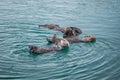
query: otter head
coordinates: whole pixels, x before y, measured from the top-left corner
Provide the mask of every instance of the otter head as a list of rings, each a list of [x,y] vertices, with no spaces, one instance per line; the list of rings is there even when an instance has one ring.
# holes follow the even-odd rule
[[[55,44],[58,46],[60,46],[64,48],[65,47],[69,47],[69,43],[66,39],[62,39]]]
[[[30,45],[29,48],[30,52],[35,52],[38,48],[35,46]]]
[[[92,42],[97,40],[96,39],[94,36],[90,35],[86,36],[82,39],[88,42]]]
[[[64,38],[68,37],[75,36],[75,32],[71,27],[67,27],[66,29],[65,27],[65,31],[63,35]]]

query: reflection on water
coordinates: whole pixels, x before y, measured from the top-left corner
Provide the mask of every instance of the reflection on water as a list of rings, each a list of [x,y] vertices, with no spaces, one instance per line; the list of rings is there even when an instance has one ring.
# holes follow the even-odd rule
[[[120,18],[120,0],[90,0],[92,1],[86,0],[87,1],[81,0],[68,0],[70,1],[64,0],[60,1],[52,0],[23,0],[17,1],[19,0],[1,0],[0,3],[0,80],[7,79],[15,79],[22,80],[20,79],[29,80],[43,79],[48,80],[48,79],[71,80],[120,80],[120,64],[119,62],[120,58],[119,49],[120,45],[119,41],[120,39],[119,35],[120,23],[119,24]],[[41,47],[50,45],[45,41],[46,37],[52,37],[53,33],[57,33],[58,37],[62,37],[62,34],[60,32],[38,27],[39,24],[47,24],[45,23],[52,24],[50,23],[58,24],[63,27],[72,26],[78,27],[84,32],[79,36],[82,37],[89,34],[95,35],[97,39],[95,43],[87,43],[71,44],[69,48],[61,51],[40,55],[30,54],[28,50],[28,45],[35,45]]]

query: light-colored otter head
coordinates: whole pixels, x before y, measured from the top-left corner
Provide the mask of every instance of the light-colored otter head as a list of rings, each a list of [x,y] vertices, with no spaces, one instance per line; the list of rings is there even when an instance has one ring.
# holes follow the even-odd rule
[[[65,47],[69,46],[69,44],[68,40],[64,39],[61,39],[60,44],[61,42],[61,45]]]
[[[69,47],[69,43],[66,39],[62,39],[58,42],[57,43],[56,45],[64,47]]]
[[[94,36],[90,35],[86,36],[82,39],[89,42],[97,41],[96,40],[96,38]]]

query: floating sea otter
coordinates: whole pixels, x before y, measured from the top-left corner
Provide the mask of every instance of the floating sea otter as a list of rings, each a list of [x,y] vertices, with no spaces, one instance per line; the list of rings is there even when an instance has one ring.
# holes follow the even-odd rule
[[[30,45],[29,47],[29,51],[32,53],[40,54],[45,53],[56,51],[58,51],[64,49],[65,47],[69,47],[69,43],[73,43],[86,42],[92,42],[96,40],[96,38],[95,37],[90,35],[91,36],[85,36],[85,37],[81,39],[77,37],[71,37],[63,39],[60,39],[56,37],[56,34],[54,34],[52,39],[48,39],[47,37],[47,41],[51,43],[56,43],[52,46],[41,48],[39,48],[35,46]]]
[[[45,53],[56,51],[58,51],[64,49],[64,48],[69,46],[69,42],[65,39],[61,39],[61,40],[56,41],[54,45],[48,47],[40,48],[39,48],[35,46],[30,45],[29,47],[29,51],[32,53],[40,54]]]
[[[64,38],[67,40],[71,43],[75,43],[84,42],[92,42],[96,41],[96,38],[94,36],[90,35],[88,36],[83,37],[85,38],[74,37],[70,37]],[[54,34],[52,38],[53,39],[47,39],[49,38],[45,39],[50,43],[54,43],[62,39],[57,38],[56,34]]]
[[[52,46],[41,48],[39,48],[35,46],[30,45],[29,47],[29,51],[32,53],[34,53],[38,54],[51,52],[60,50],[64,49],[64,48],[69,46],[69,41],[71,43],[86,42],[91,42],[96,40],[96,38],[95,37],[90,35],[91,36],[86,36],[83,38],[82,39],[78,37],[77,36],[83,32],[78,28],[74,27],[70,27],[64,28],[59,27],[59,25],[51,24],[46,24],[44,25],[39,25],[39,27],[43,27],[56,30],[61,31],[63,34],[64,39],[61,39],[57,38],[56,34],[53,35],[52,39],[48,39],[47,37],[47,41],[51,43],[56,43]]]
[[[60,25],[52,24],[46,24],[44,25],[39,25],[39,27],[43,27],[56,30],[59,31],[61,31],[63,34],[63,38],[75,36],[77,36],[83,32],[78,28],[76,27],[71,27],[63,28],[58,26]]]

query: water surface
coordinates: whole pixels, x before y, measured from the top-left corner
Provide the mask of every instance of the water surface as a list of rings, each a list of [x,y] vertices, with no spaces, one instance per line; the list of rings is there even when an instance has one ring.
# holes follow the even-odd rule
[[[120,44],[119,39],[120,41],[119,33],[120,35],[120,0],[1,0],[0,3],[0,80],[6,79],[11,80],[48,80],[120,80]],[[38,24],[47,24],[58,24],[62,27],[73,26],[80,28],[83,32],[80,37],[90,34],[94,35],[98,40],[94,43],[87,43],[71,44],[69,48],[61,51],[48,53],[49,54],[38,55],[30,54],[28,50],[28,45],[34,45],[40,47],[47,46],[51,46],[45,41],[46,37],[51,37],[55,33],[61,38],[63,34],[57,31],[42,28],[38,28]]]

